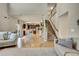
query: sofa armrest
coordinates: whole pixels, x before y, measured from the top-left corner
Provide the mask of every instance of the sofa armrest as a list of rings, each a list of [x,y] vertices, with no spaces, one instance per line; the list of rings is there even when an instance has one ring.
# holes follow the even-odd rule
[[[57,44],[55,44],[56,51],[57,49],[62,55],[66,55],[68,53],[79,53],[77,50],[65,47],[61,45]]]
[[[57,44],[58,39],[54,39],[54,45]]]
[[[67,52],[63,55],[66,56],[79,56],[79,53],[73,52]]]

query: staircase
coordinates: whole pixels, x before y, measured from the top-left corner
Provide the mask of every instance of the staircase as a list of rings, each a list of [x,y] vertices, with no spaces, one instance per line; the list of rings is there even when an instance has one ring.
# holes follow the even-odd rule
[[[57,38],[56,31],[58,31],[58,30],[55,26],[52,21],[48,20],[46,20],[46,24],[48,31],[48,40],[54,40],[52,39]]]

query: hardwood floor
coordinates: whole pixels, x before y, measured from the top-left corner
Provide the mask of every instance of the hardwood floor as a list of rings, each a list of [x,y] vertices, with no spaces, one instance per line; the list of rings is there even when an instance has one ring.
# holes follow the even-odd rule
[[[27,45],[27,43],[26,38],[27,40],[26,36],[22,37],[22,48],[47,48],[54,47],[54,41],[49,41],[51,40],[47,41],[43,42],[45,43],[40,43],[42,42],[40,37],[39,34],[39,33],[34,34],[32,33],[30,41]],[[12,47],[7,47],[0,49],[1,50],[5,49],[18,48],[17,46],[10,46]]]
[[[22,47],[25,48],[42,48],[45,47],[43,48],[53,47],[54,45],[53,46],[54,42],[49,40],[50,41],[45,41],[44,43],[40,43],[42,42],[40,37],[39,34],[40,33],[33,34],[32,32],[31,38],[29,43],[27,45],[27,40],[25,39],[27,39],[25,35],[22,39],[23,42]]]

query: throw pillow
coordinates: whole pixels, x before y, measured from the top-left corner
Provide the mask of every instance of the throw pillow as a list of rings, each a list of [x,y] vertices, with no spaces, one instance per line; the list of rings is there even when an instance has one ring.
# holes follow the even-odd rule
[[[11,34],[9,39],[11,40],[15,40],[16,38],[16,34],[12,33]]]
[[[7,32],[3,34],[3,36],[4,40],[8,40],[8,32]]]
[[[69,48],[73,48],[72,44],[73,46],[72,42],[73,42],[71,38],[67,38],[69,39],[60,39],[58,40],[58,44]]]
[[[7,32],[0,32],[0,40],[4,40],[3,34]]]

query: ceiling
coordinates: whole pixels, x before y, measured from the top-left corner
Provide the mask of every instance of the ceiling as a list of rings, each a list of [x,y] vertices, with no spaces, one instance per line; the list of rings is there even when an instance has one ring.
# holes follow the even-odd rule
[[[45,3],[10,3],[9,6],[9,15],[15,17],[16,17],[21,20],[23,20],[29,22],[39,22],[43,19],[42,18],[47,16],[48,9],[47,8],[47,4]]]

